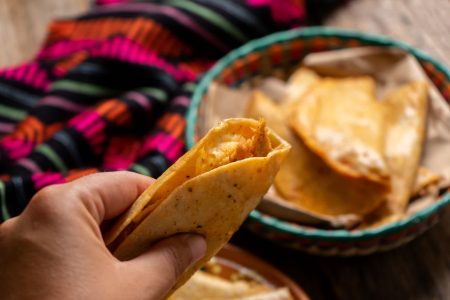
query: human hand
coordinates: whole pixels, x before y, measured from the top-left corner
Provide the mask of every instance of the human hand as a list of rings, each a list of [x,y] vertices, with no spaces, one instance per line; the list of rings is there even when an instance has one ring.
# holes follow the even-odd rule
[[[108,250],[104,244],[99,225],[105,220],[111,219],[121,214],[154,180],[131,172],[115,172],[90,175],[69,183],[47,187],[35,195],[23,213],[18,217],[9,220],[0,225],[0,293],[4,299],[162,299],[185,269],[203,256],[206,250],[206,243],[202,237],[190,234],[182,234],[160,241],[139,257],[125,262],[118,261]]]

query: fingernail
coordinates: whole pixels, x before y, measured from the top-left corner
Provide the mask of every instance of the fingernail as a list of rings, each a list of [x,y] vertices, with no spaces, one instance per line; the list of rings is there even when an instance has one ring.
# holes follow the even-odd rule
[[[195,261],[195,262],[202,258],[205,254],[207,249],[206,239],[202,236],[194,234],[187,234],[183,236],[191,251],[192,255],[192,257]]]

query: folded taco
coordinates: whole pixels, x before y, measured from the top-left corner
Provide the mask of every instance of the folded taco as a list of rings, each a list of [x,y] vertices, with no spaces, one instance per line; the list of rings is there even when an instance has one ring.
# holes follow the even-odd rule
[[[179,280],[174,288],[179,287],[197,270],[223,247],[242,223],[251,210],[255,208],[263,195],[267,192],[280,166],[290,147],[287,143],[267,128],[263,120],[259,121],[248,119],[228,119],[209,131],[210,132],[154,182],[137,200],[105,236],[105,241],[112,253],[120,260],[132,259],[149,248],[151,244],[163,238],[179,233],[196,233],[204,236],[207,243],[207,252],[204,258],[189,269]]]

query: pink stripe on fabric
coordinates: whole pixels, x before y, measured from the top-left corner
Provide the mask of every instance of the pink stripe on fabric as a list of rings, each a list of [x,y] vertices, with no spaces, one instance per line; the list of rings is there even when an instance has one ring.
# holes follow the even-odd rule
[[[51,81],[47,80],[47,75],[45,71],[39,70],[38,73],[33,81],[32,85],[36,88],[46,90],[49,88],[50,82]]]
[[[14,68],[8,68],[6,71],[4,76],[6,77],[4,78],[11,79],[14,73]]]
[[[166,152],[169,148],[170,150],[171,145],[177,142],[172,136],[165,134],[164,135],[164,139],[157,145],[157,149],[162,152]]]
[[[6,148],[11,148],[20,147],[26,142],[23,140],[10,137],[5,137],[1,142],[2,145]]]
[[[30,65],[25,76],[24,81],[26,84],[31,85],[31,84],[35,77],[36,73],[38,70],[37,64],[35,63],[34,63]]]
[[[53,74],[55,75],[56,79],[63,77],[67,72],[68,71],[57,67],[53,69]]]
[[[114,38],[112,41],[111,51],[111,55],[114,57],[120,58],[120,48],[121,44],[119,39],[118,38]]]
[[[16,70],[14,78],[15,79],[18,81],[22,81],[25,74],[26,66],[24,65],[21,66],[16,69]]]
[[[98,119],[95,123],[85,129],[83,133],[85,136],[91,139],[98,135],[105,127],[106,126],[105,122],[101,119]]]
[[[33,174],[32,178],[35,184],[35,188],[37,189],[41,189],[41,188],[51,184],[63,183],[66,181],[60,173],[55,173],[45,172],[47,173]]]
[[[29,154],[32,150],[34,146],[34,143],[30,141],[26,141],[9,137],[5,137],[1,142],[1,144],[5,150],[8,154],[8,157],[14,160],[16,160],[21,158]]]
[[[43,71],[38,70],[38,71],[32,83],[33,87],[37,88],[41,88],[43,85],[44,77],[45,75]]]
[[[96,136],[89,140],[89,143],[93,149],[97,154],[101,152],[103,149],[103,145],[106,139],[106,135],[103,133]]]
[[[145,96],[140,93],[136,92],[129,92],[124,96],[129,100],[131,100],[137,103],[138,104],[147,111],[149,111],[151,108],[151,103]]]
[[[128,2],[130,0],[97,0],[96,3],[98,5],[110,5],[124,3]]]
[[[267,4],[269,4],[271,0],[247,0],[247,4],[249,4],[253,6],[269,5]]]
[[[276,23],[281,23],[279,24],[287,23],[293,20],[297,20],[305,17],[305,11],[303,6],[297,4],[292,1],[286,0],[247,0],[247,4],[254,6],[268,6],[271,11],[272,17]]]
[[[176,105],[189,106],[190,104],[190,99],[188,97],[182,96],[178,96],[172,100],[172,106]]]
[[[129,47],[131,48],[130,53],[130,57],[132,58],[137,57],[139,52],[139,48],[137,47]]]
[[[34,81],[34,87],[39,88],[44,88],[44,83],[46,75],[45,71],[39,71],[37,76],[36,77]]]
[[[17,160],[31,153],[33,147],[30,145],[25,144],[21,147],[13,148],[14,149],[10,148],[7,149],[9,157],[14,160]]]
[[[162,134],[161,132],[156,135],[152,135],[147,137],[143,143],[139,151],[138,156],[139,158],[146,155],[149,151],[154,150],[155,150],[160,141],[164,138],[163,133]]]
[[[65,47],[66,41],[62,41],[62,42],[56,44],[51,50],[52,56],[50,57],[56,58],[62,55],[63,53],[61,52],[67,51]]]
[[[72,102],[61,97],[53,96],[48,96],[43,98],[39,101],[38,106],[52,106],[59,107],[65,110],[75,112],[80,112],[84,111],[87,107],[87,106],[75,103]]]
[[[129,159],[125,159],[121,157],[112,155],[110,157],[105,159],[104,168],[110,170],[123,170],[128,168],[131,163],[131,160]]]
[[[112,6],[100,7],[94,10],[94,12],[106,12],[119,11],[123,12],[127,11],[136,12],[144,12],[159,13],[173,18],[185,26],[190,28],[202,36],[221,50],[226,51],[230,50],[230,47],[215,37],[186,15],[180,11],[172,7],[168,6],[160,5],[153,3],[129,3],[124,5],[116,6]]]
[[[0,122],[0,132],[7,133],[9,133],[14,130],[15,124],[10,123]]]
[[[182,155],[184,146],[184,143],[180,142],[177,141],[177,144],[172,146],[170,149],[168,153],[166,153],[167,157],[169,160],[169,161],[173,163],[174,162]]]
[[[146,57],[143,50],[139,48],[139,50],[136,58],[137,62],[141,64],[145,64],[146,58]],[[151,55],[152,54],[148,55],[147,55],[150,60]]]
[[[68,122],[68,126],[73,127],[74,127],[78,124],[79,120],[83,119],[84,117],[84,115],[91,113],[89,112],[85,112],[80,114],[79,114],[75,116],[71,119]]]
[[[81,50],[87,50],[92,47],[98,44],[99,40],[85,39],[80,39],[82,40],[59,41],[51,45],[44,48],[40,51],[38,55],[38,59],[50,59],[59,58],[63,56],[68,56],[72,54]]]
[[[33,173],[37,173],[42,172],[41,168],[33,161],[27,158],[22,158],[16,163],[27,169]]]
[[[101,118],[96,112],[92,111],[88,111],[86,112],[81,114],[69,121],[69,126],[73,127],[81,131],[83,131],[89,126],[96,122]]]
[[[179,81],[190,80],[195,80],[196,76],[191,71],[180,69],[168,63],[164,60],[157,56],[156,52],[147,49],[130,39],[125,37],[115,37],[102,45],[102,47],[93,49],[90,53],[92,57],[103,57],[114,58],[133,63],[137,63],[161,68]],[[126,48],[128,49],[124,55],[120,50]],[[129,55],[125,54],[129,53]]]
[[[129,52],[130,44],[128,43],[122,43],[121,46],[120,52],[119,54],[120,58],[122,61],[126,61],[127,57],[129,57]]]

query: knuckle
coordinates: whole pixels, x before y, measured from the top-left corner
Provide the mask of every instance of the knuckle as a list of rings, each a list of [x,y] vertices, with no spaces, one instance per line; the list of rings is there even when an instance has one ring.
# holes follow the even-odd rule
[[[37,193],[30,201],[28,205],[27,210],[40,215],[51,215],[60,211],[56,207],[60,201],[61,197],[65,197],[65,194],[61,192],[60,187],[56,186],[57,185],[53,185],[44,188]]]
[[[12,229],[13,225],[16,221],[17,218],[12,218],[3,222],[0,226],[0,241],[4,239],[4,237],[10,233]]]
[[[15,217],[16,218],[11,218],[7,220],[2,223],[1,222],[0,229],[0,230],[5,231],[6,231],[10,230],[12,226],[16,221],[17,218]]]

